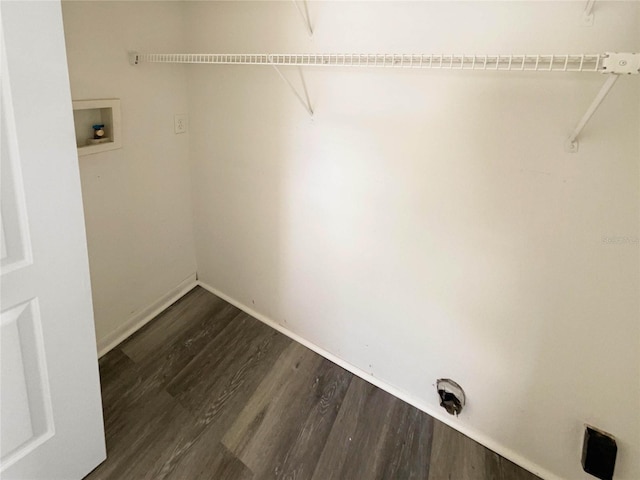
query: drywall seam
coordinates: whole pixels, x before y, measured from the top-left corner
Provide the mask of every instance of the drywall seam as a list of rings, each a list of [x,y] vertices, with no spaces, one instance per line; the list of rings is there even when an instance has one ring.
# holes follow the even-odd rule
[[[197,274],[193,273],[157,300],[147,307],[140,310],[123,323],[115,330],[97,342],[98,350],[98,357],[102,357],[112,349],[134,333],[183,296],[197,285]]]
[[[514,463],[546,480],[565,480],[513,451],[476,430],[452,421],[452,418],[433,408],[419,399],[364,371],[359,368],[300,336],[266,316],[258,312],[202,281],[197,280],[198,285],[295,341],[312,350],[323,357],[377,387],[415,407],[449,426]],[[438,394],[434,390],[434,395]]]

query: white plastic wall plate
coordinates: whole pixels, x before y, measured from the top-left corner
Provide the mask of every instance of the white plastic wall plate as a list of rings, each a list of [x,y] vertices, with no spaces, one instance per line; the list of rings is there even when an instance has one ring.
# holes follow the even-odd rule
[[[188,124],[187,114],[175,114],[174,117],[174,130],[175,134],[181,134],[187,132]]]
[[[624,74],[640,74],[640,54],[634,53],[621,53],[607,52],[604,57],[603,62],[603,69],[605,73]]]

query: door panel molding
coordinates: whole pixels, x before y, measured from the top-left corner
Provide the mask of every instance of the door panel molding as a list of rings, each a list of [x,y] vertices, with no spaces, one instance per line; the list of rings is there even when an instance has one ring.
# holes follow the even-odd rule
[[[50,389],[50,381],[47,369],[43,334],[38,299],[34,298],[29,301],[4,310],[0,315],[0,334],[2,362],[0,368],[1,388],[4,393],[0,407],[3,421],[2,436],[0,447],[0,473],[55,435],[53,412]]]

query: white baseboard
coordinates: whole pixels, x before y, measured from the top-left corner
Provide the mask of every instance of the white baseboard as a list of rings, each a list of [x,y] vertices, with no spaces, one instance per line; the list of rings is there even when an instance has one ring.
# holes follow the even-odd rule
[[[415,397],[377,378],[298,335],[280,324],[205,283],[198,281],[198,285],[276,330],[357,376],[426,413],[516,464],[546,480],[565,480],[552,473],[481,433],[476,430],[452,421],[452,418]]]
[[[97,345],[99,358],[104,355],[150,321],[156,316],[172,304],[183,296],[197,285],[197,276],[195,272],[156,301],[134,314],[114,331],[108,334],[103,338],[98,340]]]

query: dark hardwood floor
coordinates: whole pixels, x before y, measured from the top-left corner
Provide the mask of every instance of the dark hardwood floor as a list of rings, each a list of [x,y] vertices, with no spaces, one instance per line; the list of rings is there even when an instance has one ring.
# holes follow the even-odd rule
[[[197,287],[100,360],[102,391],[108,459],[85,478],[90,479],[166,479],[257,480],[261,479],[318,480],[420,479],[425,480],[533,480],[538,478],[406,403],[355,376],[201,288]]]

